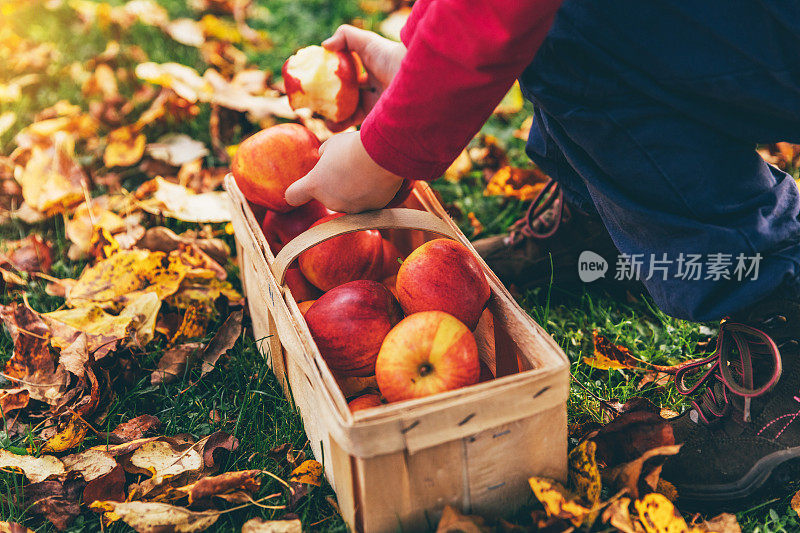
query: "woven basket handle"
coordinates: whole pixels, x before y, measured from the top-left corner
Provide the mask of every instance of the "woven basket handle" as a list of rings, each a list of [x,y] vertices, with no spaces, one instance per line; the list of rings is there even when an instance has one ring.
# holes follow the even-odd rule
[[[432,213],[415,209],[401,208],[395,208],[356,214],[348,214],[310,228],[285,245],[277,255],[272,266],[272,271],[279,285],[283,285],[285,274],[289,266],[300,254],[316,245],[341,235],[369,229],[411,229],[427,231],[451,238],[457,238],[455,232],[442,220]]]

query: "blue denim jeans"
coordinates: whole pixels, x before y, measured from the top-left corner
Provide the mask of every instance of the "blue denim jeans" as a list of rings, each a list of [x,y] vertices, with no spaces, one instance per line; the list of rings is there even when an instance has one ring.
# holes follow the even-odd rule
[[[546,41],[520,80],[524,93],[535,105],[535,120],[527,145],[529,157],[561,184],[570,199],[584,209],[598,211],[622,255],[643,261],[642,280],[660,308],[672,316],[700,321],[715,320],[739,311],[777,291],[795,296],[800,295],[800,195],[792,177],[764,162],[755,150],[756,144],[783,141],[800,143],[800,0],[565,0]],[[698,279],[686,278],[680,258],[700,254],[706,267],[715,259],[750,258],[749,268],[758,263],[758,274],[736,277],[733,264],[725,275],[703,273]],[[662,269],[648,279],[648,260],[660,259]],[[606,258],[613,276],[618,258]]]

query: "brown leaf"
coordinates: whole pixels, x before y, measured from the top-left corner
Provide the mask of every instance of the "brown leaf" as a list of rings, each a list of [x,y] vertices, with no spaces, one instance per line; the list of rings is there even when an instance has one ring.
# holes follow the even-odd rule
[[[197,358],[204,344],[195,342],[175,346],[165,351],[158,363],[158,368],[151,373],[151,385],[157,385],[163,383],[169,383],[179,378],[185,371]]]
[[[52,265],[52,244],[44,240],[37,234],[30,234],[27,238],[16,241],[7,241],[1,244],[4,254],[0,254],[0,261],[4,257],[15,269],[25,272],[34,272],[49,273]]]
[[[52,405],[57,403],[66,389],[69,379],[69,375],[61,365],[57,365],[50,349],[50,341],[46,338],[35,337],[25,333],[20,333],[15,341],[13,356],[7,362],[3,370],[5,377],[17,386],[26,389],[29,393],[31,399],[42,401]]]
[[[107,434],[109,441],[115,444],[119,444],[132,441],[141,438],[157,429],[161,426],[161,421],[155,416],[144,414],[127,421],[119,424],[113,431]]]
[[[47,339],[50,335],[49,329],[37,313],[24,303],[12,302],[10,305],[0,306],[0,316],[10,335],[13,342],[16,342],[21,331],[31,336]]]
[[[158,439],[160,437],[146,437],[127,442],[114,445],[108,444],[102,444],[89,449],[103,451],[109,454],[113,457],[119,457],[133,452],[145,444],[152,442]]]
[[[239,441],[233,436],[223,431],[217,431],[209,435],[204,444],[202,454],[205,467],[210,469],[214,469],[218,468],[220,463],[226,459],[229,453],[235,452],[239,446]]]
[[[735,515],[727,513],[723,513],[709,520],[705,520],[699,525],[700,531],[711,533],[741,533],[741,528]]]
[[[202,356],[202,362],[201,377],[214,369],[216,364],[220,357],[233,347],[236,341],[241,334],[242,328],[243,310],[240,310],[232,312],[203,351]]]
[[[248,470],[244,471],[227,472],[220,475],[205,477],[186,487],[182,487],[178,489],[188,494],[188,502],[190,506],[199,501],[223,494],[241,490],[251,493],[255,493],[260,488],[260,482],[258,478],[261,474],[261,470]]]
[[[59,360],[60,364],[68,371],[80,377],[84,376],[85,372],[85,366],[91,359],[88,346],[87,335],[81,331],[72,343],[61,349]]]
[[[8,522],[0,521],[0,533],[35,533],[29,529],[18,523],[12,522]]]
[[[583,362],[591,366],[602,370],[615,369],[637,369],[647,364],[632,356],[627,348],[610,342],[606,337],[601,335],[595,330],[592,334],[594,350],[593,357],[584,357]]]
[[[259,517],[256,517],[249,520],[242,525],[241,533],[302,533],[302,525],[300,519],[284,520],[265,520]]]
[[[67,529],[72,522],[80,513],[80,506],[76,498],[72,499],[54,496],[49,496],[36,500],[30,507],[30,511],[34,513],[43,515],[60,531]]]
[[[604,471],[603,478],[608,482],[612,483],[619,489],[625,488],[633,498],[639,498],[640,494],[656,491],[662,466],[667,457],[677,454],[680,449],[681,445],[672,445],[654,448],[647,451],[640,457],[634,460]]]
[[[152,533],[172,531],[186,533],[202,531],[210,527],[218,520],[220,513],[216,511],[195,512],[184,508],[156,502],[135,502],[96,501],[89,506],[95,510],[103,512],[105,519],[112,522],[122,520],[139,533]]]
[[[443,509],[441,518],[437,527],[436,533],[488,533],[492,531],[492,528],[488,527],[482,517],[475,515],[464,515],[452,506],[448,505]]]
[[[663,446],[669,446],[675,444],[674,436],[671,425],[656,412],[644,410],[637,411],[625,411],[608,424],[600,429],[587,435],[588,439],[594,440],[597,444],[597,452],[596,456],[599,464],[604,468],[612,468],[640,457],[649,450]]]
[[[0,416],[5,416],[13,411],[25,408],[28,404],[30,397],[29,392],[23,388],[14,388],[12,389],[4,389],[0,390]]]
[[[230,250],[226,243],[220,239],[213,238],[209,239],[200,238],[186,234],[180,235],[175,234],[173,231],[161,226],[146,229],[144,236],[135,245],[140,248],[168,253],[179,249],[181,244],[195,244],[204,252],[220,264],[225,264],[230,256]]]
[[[103,500],[117,501],[121,502],[125,500],[125,485],[126,479],[125,472],[122,466],[116,465],[112,470],[105,474],[90,481],[84,490],[83,495],[83,502],[87,505],[91,505],[94,501]]]

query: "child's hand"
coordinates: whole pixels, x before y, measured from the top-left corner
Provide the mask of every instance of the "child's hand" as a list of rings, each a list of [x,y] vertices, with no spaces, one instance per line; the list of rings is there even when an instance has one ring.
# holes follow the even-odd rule
[[[353,213],[383,208],[393,199],[403,183],[403,178],[383,169],[370,158],[361,141],[359,132],[348,132],[334,135],[319,148],[320,158],[315,167],[305,176],[291,185],[287,190],[285,196],[287,203],[294,206],[299,206],[313,199],[320,201],[328,208],[338,212]]]
[[[355,51],[360,57],[368,74],[367,87],[362,87],[359,106],[353,116],[345,121],[337,123],[328,123],[328,127],[333,131],[341,131],[351,126],[360,124],[375,104],[380,96],[390,83],[399,69],[402,60],[406,53],[406,49],[404,45],[382,37],[375,33],[348,25],[341,25],[332,36],[323,42],[322,46],[331,51]]]

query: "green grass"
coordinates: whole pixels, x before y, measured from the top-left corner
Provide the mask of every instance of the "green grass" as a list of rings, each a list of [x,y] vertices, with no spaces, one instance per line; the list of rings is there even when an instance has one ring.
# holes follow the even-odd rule
[[[192,433],[199,436],[221,428],[236,435],[242,444],[224,469],[264,468],[286,478],[292,468],[270,456],[269,449],[287,442],[310,453],[299,416],[286,399],[256,346],[246,321],[246,333],[217,369],[194,386],[200,370],[192,367],[183,377],[168,385],[150,386],[149,376],[164,348],[157,343],[134,361],[138,368],[130,381],[116,380],[114,399],[104,426],[112,428],[119,422],[148,412],[163,420],[162,434]],[[705,338],[700,326],[671,318],[658,311],[647,297],[615,298],[601,291],[588,289],[573,293],[542,288],[519,294],[520,303],[553,336],[570,358],[572,375],[584,386],[573,386],[568,404],[570,422],[602,421],[603,413],[597,398],[622,401],[641,395],[665,407],[680,411],[686,402],[672,387],[636,389],[641,375],[634,371],[599,371],[581,363],[581,357],[591,351],[591,333],[594,328],[647,361],[672,365],[696,352],[697,342]],[[71,62],[84,63],[104,50],[109,39],[118,39],[125,48],[136,44],[155,62],[177,61],[203,71],[205,66],[197,50],[174,42],[158,29],[135,24],[127,33],[95,27],[82,30],[68,6],[50,12],[34,1],[0,24],[11,24],[19,34],[36,41],[54,43],[60,54],[46,67],[40,83],[28,89],[20,102],[0,104],[0,112],[14,110],[19,116],[14,128],[0,138],[0,154],[7,155],[13,148],[12,136],[41,110],[62,99],[87,107],[79,88],[66,73]],[[340,24],[361,17],[366,28],[374,28],[379,17],[362,13],[355,0],[258,0],[251,26],[268,32],[275,48],[264,52],[248,52],[249,59],[261,68],[277,73],[284,59],[301,46],[322,41]],[[477,170],[457,183],[440,182],[435,185],[446,201],[456,206],[457,221],[469,236],[473,233],[465,214],[473,211],[486,227],[483,235],[500,233],[522,214],[525,206],[517,200],[483,196],[484,180]],[[0,226],[0,239],[18,239],[35,230],[55,243],[53,276],[76,278],[85,264],[66,261],[68,245],[60,216],[31,228],[15,223]],[[800,525],[784,494],[738,515],[745,531],[756,533],[797,531]],[[327,499],[334,494],[328,485],[316,490],[295,511],[307,527],[323,531],[345,531],[345,525]],[[493,116],[483,131],[496,136],[506,148],[511,164],[525,165],[524,142],[511,136],[530,109],[528,105],[523,113],[507,119]],[[20,492],[21,477],[0,472],[0,520],[16,520],[40,531],[52,531],[49,524],[18,510],[7,498]],[[150,140],[167,131],[182,131],[209,144],[207,105],[194,120],[147,128],[145,132]],[[252,516],[279,517],[283,512],[250,507],[221,517],[216,531],[239,531],[242,523]],[[57,309],[64,301],[46,294],[42,283],[33,281],[24,293],[33,307],[41,312]],[[87,514],[77,519],[69,531],[96,531],[101,527],[97,515]],[[172,17],[194,16],[184,0],[160,0]],[[10,357],[12,347],[8,334],[0,333],[0,362]],[[0,432],[0,446],[25,446],[25,437],[11,438]],[[280,491],[280,485],[266,477],[260,496]],[[131,189],[145,177],[135,172],[129,173],[124,184]],[[3,305],[23,295],[3,293],[0,299]],[[237,135],[246,136],[255,126],[242,123]],[[132,68],[135,62],[123,55],[118,66]],[[0,83],[20,73],[6,73],[0,64]],[[112,531],[126,531],[126,526],[114,525]],[[215,323],[207,335],[210,339],[219,324]],[[129,95],[132,87],[122,86],[123,94]],[[186,225],[172,224],[174,230],[185,229]],[[88,438],[85,446],[94,445],[96,439]],[[218,422],[211,417],[212,411],[219,415]]]

